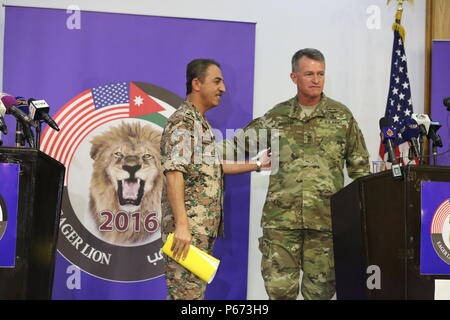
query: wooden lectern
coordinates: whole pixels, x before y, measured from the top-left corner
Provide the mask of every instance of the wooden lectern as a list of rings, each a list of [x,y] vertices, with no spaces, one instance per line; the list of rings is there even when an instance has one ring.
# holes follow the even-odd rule
[[[402,168],[403,180],[394,180],[390,170],[357,179],[331,197],[332,220],[335,260],[337,299],[434,299],[434,279],[448,279],[449,276],[420,275],[421,199],[421,181],[450,181],[450,167],[410,166]],[[379,289],[369,288],[367,281],[371,274],[371,266],[378,266],[381,277],[381,285]]]
[[[0,163],[13,163],[20,164],[19,178],[17,220],[17,232],[15,266],[8,268],[0,268],[0,299],[51,299],[59,221],[64,182],[65,168],[62,164],[37,149],[9,147],[0,147]]]

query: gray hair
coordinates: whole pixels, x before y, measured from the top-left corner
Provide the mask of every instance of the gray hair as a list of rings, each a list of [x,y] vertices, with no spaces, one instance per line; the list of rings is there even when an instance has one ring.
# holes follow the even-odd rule
[[[306,48],[298,51],[294,54],[291,61],[292,65],[292,72],[297,72],[298,70],[298,61],[304,56],[317,61],[324,62],[325,64],[325,60],[324,56],[319,50],[311,48]]]

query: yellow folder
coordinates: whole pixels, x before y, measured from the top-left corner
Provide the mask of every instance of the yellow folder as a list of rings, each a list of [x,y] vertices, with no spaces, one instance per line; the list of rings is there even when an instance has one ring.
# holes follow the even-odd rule
[[[214,278],[218,268],[220,261],[214,257],[208,254],[194,246],[190,244],[190,248],[185,260],[181,258],[177,260],[175,258],[174,260],[181,264],[184,267],[207,283],[211,283]],[[173,241],[173,233],[169,233],[168,237],[166,242],[162,248],[162,251],[171,258],[173,259],[173,253],[171,250],[171,248]]]

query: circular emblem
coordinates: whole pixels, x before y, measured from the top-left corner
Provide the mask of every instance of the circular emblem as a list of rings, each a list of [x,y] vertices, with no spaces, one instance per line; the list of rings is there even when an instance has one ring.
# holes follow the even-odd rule
[[[100,86],[83,92],[75,97],[62,107],[54,117],[61,130],[57,132],[47,127],[41,139],[42,150],[65,165],[66,170],[58,246],[58,251],[69,261],[91,275],[107,280],[132,282],[148,280],[164,274],[161,249],[162,245],[160,227],[162,185],[163,181],[159,146],[161,134],[167,119],[182,101],[177,95],[167,90],[151,84],[140,82],[120,82]]]
[[[5,202],[2,196],[0,194],[0,240],[1,240],[5,232],[7,225],[8,222],[7,209]]]
[[[450,265],[450,201],[446,200],[439,206],[433,216],[431,226],[431,239],[434,249],[440,258],[446,263]]]

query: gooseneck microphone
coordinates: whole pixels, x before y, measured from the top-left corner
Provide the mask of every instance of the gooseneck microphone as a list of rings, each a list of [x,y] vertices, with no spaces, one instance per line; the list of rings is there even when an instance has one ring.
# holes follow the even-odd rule
[[[30,117],[34,120],[42,120],[46,123],[53,129],[57,131],[61,130],[60,129],[57,124],[51,117],[48,113],[50,108],[50,107],[45,100],[37,100],[33,98],[29,98],[28,102],[30,113],[29,112]]]
[[[25,122],[21,120],[18,120],[16,126],[16,146],[23,146],[25,145],[24,141],[26,141],[30,147],[35,148],[34,135],[29,125]],[[17,105],[18,109],[24,113],[24,114],[28,114],[29,110],[27,100],[23,97],[16,97]]]
[[[18,108],[18,104],[17,100],[13,97],[9,95],[6,95],[1,98],[1,100],[7,110],[6,113],[11,114],[17,119],[25,123],[34,127],[37,127],[37,124],[27,115]]]
[[[392,170],[393,178],[397,180],[398,179],[402,179],[402,174],[400,166],[396,158],[394,150],[394,142],[397,137],[396,131],[391,125],[390,121],[386,117],[382,117],[379,122],[380,129],[383,137],[383,142],[386,146],[388,153],[390,159],[392,164]]]

